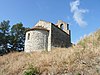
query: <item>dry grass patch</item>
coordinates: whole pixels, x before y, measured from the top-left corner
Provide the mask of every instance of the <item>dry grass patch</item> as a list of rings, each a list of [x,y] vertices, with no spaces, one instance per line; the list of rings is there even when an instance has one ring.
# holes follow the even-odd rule
[[[34,72],[34,71],[40,75],[49,75],[47,74],[54,75],[60,75],[64,74],[69,75],[87,75],[100,75],[100,44],[99,37],[100,39],[100,30],[99,30],[93,34],[90,35],[85,37],[84,39],[80,40],[78,44],[69,48],[58,48],[54,49],[50,52],[36,52],[28,53],[20,52],[10,53],[6,55],[2,56],[0,56],[0,75],[22,75],[28,70],[32,69],[32,72]],[[32,65],[31,67],[29,66]],[[35,70],[36,69],[38,70]]]

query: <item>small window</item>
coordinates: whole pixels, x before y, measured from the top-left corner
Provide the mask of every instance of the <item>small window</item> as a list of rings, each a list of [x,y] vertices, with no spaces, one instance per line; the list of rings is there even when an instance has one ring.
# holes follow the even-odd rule
[[[28,33],[28,41],[30,38],[30,33]]]

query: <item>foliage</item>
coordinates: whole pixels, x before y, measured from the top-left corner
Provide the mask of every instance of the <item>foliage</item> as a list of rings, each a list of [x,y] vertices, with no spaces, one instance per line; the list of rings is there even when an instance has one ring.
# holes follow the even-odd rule
[[[5,21],[4,19],[4,21],[0,23],[0,54],[8,53],[12,51],[20,51],[24,50],[25,33],[28,28],[29,30],[29,28],[24,27],[22,23],[18,23],[12,26],[10,30],[10,24],[9,26],[10,21],[9,20]]]
[[[100,41],[100,28],[97,32],[98,36],[97,40]]]
[[[32,66],[34,65],[30,65],[27,71],[24,72],[24,75],[37,75],[38,74],[39,75],[39,72],[37,68],[35,67]]]
[[[24,47],[25,35],[26,28],[22,26],[24,25],[22,23],[18,23],[14,25],[13,25],[11,29],[11,35],[10,39],[11,49],[14,50],[19,50],[17,51],[21,50],[24,50]]]
[[[4,19],[4,21],[0,23],[0,47],[4,47],[3,48],[2,50],[6,50],[4,51],[8,52],[8,48],[9,38],[9,32],[10,24],[9,26],[10,21],[9,20],[5,21]]]
[[[85,41],[82,40],[78,42],[78,45],[80,45],[85,49],[86,46]]]
[[[78,75],[82,75],[79,73],[75,74]]]

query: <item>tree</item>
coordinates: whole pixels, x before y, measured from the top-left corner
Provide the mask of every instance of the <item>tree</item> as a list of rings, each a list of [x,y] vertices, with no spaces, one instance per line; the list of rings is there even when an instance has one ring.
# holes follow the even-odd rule
[[[24,46],[25,38],[25,33],[28,28],[23,27],[23,24],[22,23],[18,23],[14,25],[13,25],[11,29],[11,37],[10,38],[11,50],[16,51],[20,51],[24,50]]]
[[[9,20],[5,21],[4,19],[4,21],[0,23],[0,47],[2,47],[2,49],[6,51],[7,52],[8,52],[8,48],[9,38],[9,32],[10,24],[9,26],[10,21]]]

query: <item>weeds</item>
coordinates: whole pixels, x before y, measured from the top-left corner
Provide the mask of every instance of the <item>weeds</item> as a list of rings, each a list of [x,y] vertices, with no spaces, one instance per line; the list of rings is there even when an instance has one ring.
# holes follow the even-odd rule
[[[80,45],[85,49],[86,47],[86,45],[84,41],[82,40],[77,44]]]
[[[41,75],[39,74],[45,75],[49,72],[50,73],[54,73],[54,75],[58,75],[56,74],[59,73],[59,75],[63,74],[65,69],[67,69],[68,74],[72,74],[74,73],[75,75],[83,75],[84,72],[84,75],[98,75],[96,74],[100,75],[99,71],[99,67],[97,70],[95,65],[100,66],[100,62],[97,61],[100,61],[100,33],[97,32],[93,34],[87,37],[86,37],[78,42],[78,44],[72,47],[68,48],[56,48],[49,52],[44,52],[46,51],[40,52],[33,52],[29,54],[27,53],[22,52],[18,53],[19,52],[12,53],[6,54],[8,55],[0,56],[0,75]],[[90,64],[92,67],[87,66]],[[32,65],[29,65],[30,64]],[[78,71],[80,72],[77,72]],[[82,74],[81,73],[82,71]]]
[[[24,73],[24,75],[39,75],[39,70],[35,67],[32,66],[34,65],[29,65],[29,67]]]

